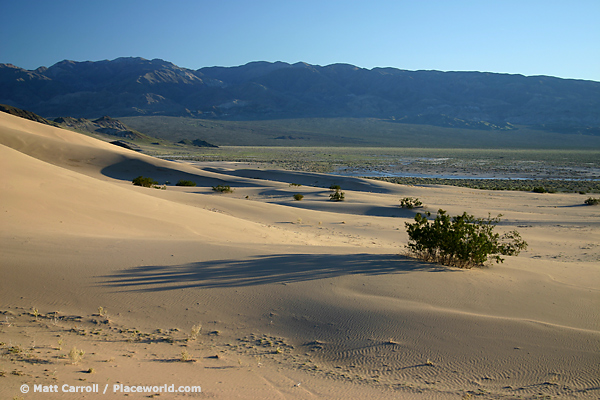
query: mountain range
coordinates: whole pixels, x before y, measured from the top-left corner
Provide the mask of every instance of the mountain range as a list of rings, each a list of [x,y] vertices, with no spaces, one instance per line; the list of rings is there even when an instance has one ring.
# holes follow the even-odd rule
[[[303,63],[267,62],[254,62],[234,67],[209,67],[193,70],[179,67],[167,61],[130,57],[94,62],[62,61],[50,67],[28,70],[9,64],[0,64],[0,103],[32,111],[46,118],[66,116],[78,118],[97,118],[104,115],[115,117],[160,115],[230,120],[254,120],[296,118],[379,118],[400,123],[422,124],[488,130],[509,130],[521,125],[562,132],[600,135],[600,82],[567,79],[545,76],[529,76],[480,72],[409,71],[393,68],[366,69],[346,64],[320,66]]]

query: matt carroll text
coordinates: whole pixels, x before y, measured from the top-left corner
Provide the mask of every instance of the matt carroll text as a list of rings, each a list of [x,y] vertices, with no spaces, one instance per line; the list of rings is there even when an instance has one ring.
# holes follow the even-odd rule
[[[81,386],[74,386],[67,384],[60,386],[60,392],[59,389],[59,385],[43,385],[39,384],[34,386],[34,392],[45,393],[60,393],[58,392],[67,393],[99,393],[99,388],[98,384],[85,385]],[[26,393],[23,389],[22,387],[22,392]]]
[[[164,385],[150,385],[146,386],[138,385],[113,384],[112,387],[112,393],[201,393],[201,386],[186,386]],[[46,385],[38,384],[33,386],[33,393],[40,393],[99,393],[106,394],[109,385],[106,383],[101,393],[98,384],[83,385],[77,386],[66,384],[61,386],[57,385]],[[29,385],[25,384],[21,386],[21,393],[28,393],[30,389]]]

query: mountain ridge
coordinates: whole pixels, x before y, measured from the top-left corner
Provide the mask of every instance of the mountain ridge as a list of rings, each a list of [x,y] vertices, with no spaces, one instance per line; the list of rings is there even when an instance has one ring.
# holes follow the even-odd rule
[[[412,71],[389,67],[366,69],[349,64],[313,65],[301,62],[295,63],[257,61],[234,67],[207,67],[191,70],[160,59],[147,60],[139,57],[125,57],[112,60],[78,62],[65,60],[48,67],[26,70],[10,64],[0,64],[0,103],[32,111],[46,118],[67,115],[93,119],[105,114],[117,117],[151,115],[180,116],[234,120],[302,118],[326,117],[383,118],[398,122],[406,121],[441,126],[484,127],[503,130],[508,126],[523,125],[572,133],[597,134],[600,127],[600,82],[552,77],[470,71]]]

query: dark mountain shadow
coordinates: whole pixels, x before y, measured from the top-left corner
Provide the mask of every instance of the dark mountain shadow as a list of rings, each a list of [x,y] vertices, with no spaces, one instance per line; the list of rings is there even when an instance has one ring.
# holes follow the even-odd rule
[[[127,291],[142,291],[149,292],[173,290],[187,288],[220,288],[250,286],[277,283],[287,283],[307,281],[347,275],[374,275],[404,273],[416,271],[449,271],[446,267],[421,262],[399,255],[359,254],[344,255],[324,254],[280,254],[256,256],[248,259],[238,260],[231,259],[200,262],[177,265],[152,265],[129,268],[115,274],[106,276],[101,284]]]

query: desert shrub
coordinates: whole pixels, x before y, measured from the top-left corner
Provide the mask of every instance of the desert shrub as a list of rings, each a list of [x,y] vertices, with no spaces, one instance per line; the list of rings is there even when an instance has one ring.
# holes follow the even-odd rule
[[[542,186],[537,186],[532,189],[532,192],[537,193],[554,193],[557,191],[553,189],[548,189]]]
[[[182,362],[188,362],[193,360],[192,356],[191,355],[188,351],[184,349],[181,353],[180,360]]]
[[[411,209],[415,208],[423,206],[422,205],[422,203],[418,198],[406,197],[402,199],[401,198],[400,206],[403,208]]]
[[[493,230],[500,220],[501,214],[494,218],[489,216],[485,219],[475,217],[466,213],[450,218],[445,211],[440,209],[434,221],[428,221],[429,213],[425,216],[419,213],[415,217],[415,223],[405,223],[410,240],[407,246],[412,254],[423,260],[437,262],[446,265],[468,268],[476,266],[482,266],[490,258],[497,263],[504,261],[501,255],[518,255],[520,251],[527,248],[527,244],[517,231],[511,231],[501,236]]]
[[[202,326],[201,324],[197,324],[192,327],[191,330],[189,339],[192,340],[196,340],[201,332]]]
[[[587,199],[583,202],[587,205],[596,205],[600,204],[600,198],[593,198],[591,197]]]
[[[158,182],[148,177],[138,176],[138,177],[132,180],[132,183],[137,186],[150,187],[154,187],[152,186],[158,185]]]
[[[339,185],[332,184],[329,188],[330,190],[334,190],[338,191],[342,189],[341,188]]]
[[[68,357],[71,359],[72,363],[76,364],[82,360],[85,354],[85,351],[77,349],[75,346],[69,351]]]
[[[335,192],[330,194],[330,200],[333,201],[344,201],[345,199],[345,193],[340,191],[339,187],[338,189],[335,190]]]
[[[176,184],[176,186],[186,186],[195,187],[196,185],[196,183],[192,181],[188,180],[179,180]]]
[[[294,193],[293,198],[297,201],[299,201],[303,199],[304,195],[303,195],[299,193],[295,194]]]
[[[222,193],[230,193],[233,191],[229,185],[216,185],[218,186],[213,186],[212,189],[214,191]]]

